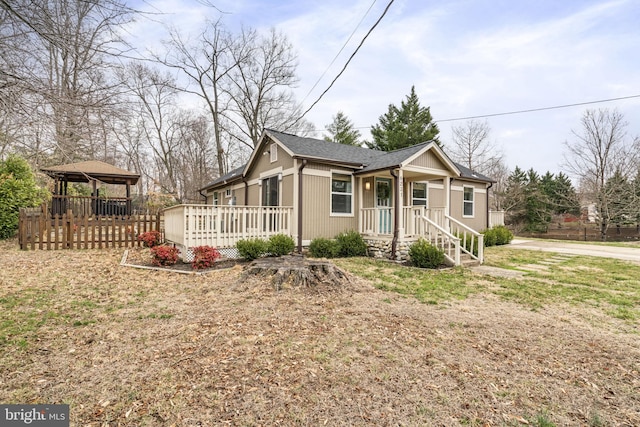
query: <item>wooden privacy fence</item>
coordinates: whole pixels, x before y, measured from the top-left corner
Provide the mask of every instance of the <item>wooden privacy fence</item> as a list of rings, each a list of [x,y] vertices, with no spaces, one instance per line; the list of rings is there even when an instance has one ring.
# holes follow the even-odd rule
[[[49,216],[46,211],[21,209],[19,220],[19,244],[21,250],[36,249],[54,250],[63,249],[79,249],[139,246],[143,243],[137,240],[138,234],[153,230],[161,231],[161,217],[157,215],[144,215],[120,217],[108,217],[89,215],[74,215],[70,209],[65,214]]]

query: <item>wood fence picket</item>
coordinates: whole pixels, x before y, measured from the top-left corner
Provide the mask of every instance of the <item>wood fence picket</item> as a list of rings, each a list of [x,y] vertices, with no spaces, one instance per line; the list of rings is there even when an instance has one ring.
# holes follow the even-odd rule
[[[141,246],[142,242],[137,239],[137,235],[148,231],[157,230],[162,232],[161,227],[162,220],[160,215],[140,215],[120,217],[114,217],[87,215],[76,215],[70,210],[61,215],[49,216],[44,207],[42,210],[24,209],[20,210],[18,233],[20,249],[25,250],[32,249],[49,250],[70,249],[119,248],[126,247]]]

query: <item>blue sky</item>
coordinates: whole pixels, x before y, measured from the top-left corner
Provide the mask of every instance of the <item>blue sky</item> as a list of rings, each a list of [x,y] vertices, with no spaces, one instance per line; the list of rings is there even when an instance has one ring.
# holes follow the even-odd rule
[[[396,0],[383,20],[370,36],[345,72],[319,104],[305,117],[321,129],[330,122],[338,110],[342,111],[359,127],[365,138],[370,138],[369,129],[392,102],[398,106],[414,84],[422,105],[430,106],[435,121],[440,120],[592,101],[640,94],[640,2],[633,0],[592,1],[472,0],[448,1]],[[274,27],[287,35],[299,56],[297,97],[307,108],[329,84],[387,5],[388,0],[377,0],[367,15],[373,0],[339,1],[335,0],[311,1],[210,0],[224,13],[223,19],[232,29],[243,25],[265,30]],[[541,173],[562,171],[563,142],[572,139],[571,131],[580,129],[580,120],[585,108],[617,108],[629,123],[629,137],[640,136],[640,97],[621,101],[540,112],[486,118],[492,130],[491,138],[504,151],[508,167],[533,168]],[[196,30],[206,17],[217,18],[221,13],[197,0],[147,0],[136,7],[163,13],[155,16],[156,21],[167,22],[185,31]],[[140,48],[152,47],[163,37],[161,26],[149,20],[141,20],[130,30]],[[364,20],[345,49],[314,90],[307,94],[364,16]],[[439,122],[442,142],[446,145],[450,139],[452,126],[465,122]]]

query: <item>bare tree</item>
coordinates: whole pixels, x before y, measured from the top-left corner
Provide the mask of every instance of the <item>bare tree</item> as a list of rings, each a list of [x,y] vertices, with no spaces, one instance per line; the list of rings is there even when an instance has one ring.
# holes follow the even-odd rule
[[[455,161],[479,173],[488,174],[495,168],[496,164],[502,162],[503,156],[496,144],[489,139],[491,131],[490,125],[486,122],[471,120],[459,126],[452,126],[452,145],[447,151]]]
[[[236,46],[236,42],[220,21],[208,21],[196,40],[190,40],[176,30],[171,30],[170,40],[165,43],[167,51],[164,56],[154,55],[155,59],[165,66],[179,70],[188,81],[188,85],[182,86],[181,91],[198,96],[204,103],[211,116],[217,155],[218,170],[220,175],[226,173],[226,166],[224,161],[225,147],[222,127],[223,113],[227,107],[228,97],[225,96],[229,75],[238,64],[237,60],[244,60],[243,54],[238,54],[236,59],[230,52],[234,51],[242,51],[242,46]]]
[[[220,21],[206,23],[205,29],[193,40],[175,30],[171,30],[171,38],[165,45],[167,52],[163,55],[154,54],[155,59],[163,65],[180,71],[181,76],[186,78],[188,84],[180,87],[181,91],[198,96],[204,103],[211,116],[219,174],[224,174],[228,169],[232,147],[248,153],[257,143],[265,126],[285,131],[306,133],[311,130],[312,124],[303,120],[296,123],[296,119],[301,115],[301,108],[296,104],[290,89],[297,81],[295,74],[296,58],[291,45],[285,36],[272,31],[265,37],[260,36],[256,30],[244,29],[237,36],[228,31]]]
[[[618,110],[598,109],[600,110],[585,110],[581,120],[582,129],[578,131],[572,131],[575,137],[574,141],[565,143],[567,150],[565,154],[565,165],[568,171],[578,179],[582,192],[589,195],[596,206],[597,215],[602,240],[606,240],[607,231],[612,219],[620,216],[619,209],[628,209],[617,203],[620,199],[617,186],[613,185],[611,179],[615,176],[630,180],[637,169],[637,151],[638,141],[633,141],[627,137],[626,129],[627,125],[622,114]]]
[[[28,117],[34,128],[44,137],[40,149],[55,153],[56,161],[99,157],[112,150],[104,150],[107,139],[104,117],[112,115],[104,112],[117,105],[117,92],[111,73],[115,63],[112,59],[122,54],[126,47],[119,36],[120,26],[132,19],[133,11],[119,0],[56,0],[41,2],[22,0],[11,1],[0,0],[0,7],[5,13],[5,19],[9,25],[3,26],[8,33],[2,40],[10,42],[13,48],[1,65],[6,83],[20,88],[19,100],[13,112],[23,118]]]
[[[488,122],[470,120],[461,125],[452,127],[452,143],[447,152],[455,161],[475,171],[494,179],[492,204],[494,209],[500,209],[506,187],[509,171],[504,160],[504,156],[496,143],[490,140],[491,129]]]
[[[181,202],[178,175],[180,166],[179,161],[180,131],[177,116],[176,96],[178,92],[175,82],[171,75],[159,71],[141,63],[132,63],[127,66],[123,79],[137,100],[134,119],[136,127],[141,131],[142,137],[152,154],[152,160],[156,167],[155,172],[155,181],[161,188],[163,192],[173,195],[177,200]]]
[[[240,41],[232,52],[238,66],[234,68],[229,93],[232,101],[229,106],[233,114],[225,114],[234,125],[229,131],[238,140],[244,142],[252,149],[258,144],[263,128],[274,128],[281,131],[302,134],[308,132],[312,127],[306,120],[298,120],[302,113],[301,107],[297,104],[291,90],[299,81],[296,75],[297,59],[293,47],[284,34],[278,33],[274,28],[265,36],[261,36],[254,30],[243,30],[238,39]]]

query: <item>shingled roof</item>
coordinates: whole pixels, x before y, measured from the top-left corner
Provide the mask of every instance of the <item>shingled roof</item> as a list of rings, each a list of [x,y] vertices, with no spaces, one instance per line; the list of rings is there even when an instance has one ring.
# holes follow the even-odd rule
[[[141,175],[114,166],[104,162],[93,160],[61,165],[41,168],[41,171],[53,178],[62,178],[69,182],[88,182],[92,179],[111,184],[123,184],[128,183],[135,186]]]
[[[312,138],[298,136],[269,129],[265,129],[263,137],[267,136],[283,145],[293,157],[315,160],[324,163],[333,163],[347,165],[356,169],[357,174],[367,173],[397,167],[401,167],[404,162],[428,146],[435,143],[429,141],[393,151],[381,151],[358,146],[353,146]],[[475,172],[457,163],[450,161],[443,152],[447,160],[457,168],[462,178],[487,182],[494,182],[491,178]],[[202,190],[240,178],[247,166],[246,164],[207,184]]]

